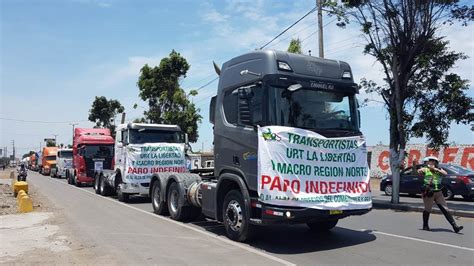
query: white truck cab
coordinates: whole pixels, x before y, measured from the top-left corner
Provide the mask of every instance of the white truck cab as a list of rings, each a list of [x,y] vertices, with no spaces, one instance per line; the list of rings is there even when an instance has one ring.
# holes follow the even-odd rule
[[[56,167],[51,170],[51,177],[55,177],[60,178],[66,177],[67,168],[68,169],[72,168],[72,161],[73,153],[72,149],[61,149],[59,150],[58,150],[56,162]]]
[[[120,201],[128,201],[130,195],[134,195],[149,196],[149,190],[151,176],[156,173],[165,172],[172,172],[181,173],[186,171],[185,148],[187,141],[187,137],[182,132],[179,126],[175,125],[135,123],[119,124],[116,129],[114,164],[114,170],[110,171],[104,170],[96,175],[95,189],[98,194],[111,194],[114,189]]]

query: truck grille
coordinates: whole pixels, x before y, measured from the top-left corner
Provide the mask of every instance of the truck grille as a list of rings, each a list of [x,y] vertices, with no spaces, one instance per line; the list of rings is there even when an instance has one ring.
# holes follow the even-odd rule
[[[87,177],[94,177],[94,160],[92,159],[87,158],[85,159],[86,169],[86,173]],[[112,158],[107,158],[103,160],[103,169],[112,169]]]

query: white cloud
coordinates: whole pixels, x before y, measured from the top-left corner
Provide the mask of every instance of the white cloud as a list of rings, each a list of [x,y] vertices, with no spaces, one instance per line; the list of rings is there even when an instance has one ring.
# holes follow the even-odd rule
[[[203,11],[201,16],[204,21],[214,23],[226,22],[227,21],[229,17],[228,15],[224,15],[216,10],[210,3],[203,3],[202,6]]]

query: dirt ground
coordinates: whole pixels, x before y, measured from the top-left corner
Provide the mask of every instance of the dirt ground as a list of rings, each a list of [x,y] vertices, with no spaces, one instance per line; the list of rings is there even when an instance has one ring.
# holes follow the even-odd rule
[[[0,171],[0,264],[11,265],[23,264],[30,265],[36,264],[47,265],[92,264],[119,264],[115,260],[107,255],[102,255],[92,243],[84,244],[80,237],[71,227],[67,218],[60,209],[56,208],[46,197],[37,191],[33,185],[29,182],[29,194],[33,201],[34,211],[29,213],[17,213],[16,200],[11,189],[9,176],[10,171]]]
[[[11,185],[10,172],[15,169],[10,168],[5,170],[6,171],[0,170],[0,215],[17,214],[17,202],[14,196],[13,191]],[[32,200],[33,204],[34,211],[49,211],[48,206],[46,203],[47,199],[43,196],[35,189],[33,185],[29,183],[29,195]],[[16,174],[16,172],[13,173]]]

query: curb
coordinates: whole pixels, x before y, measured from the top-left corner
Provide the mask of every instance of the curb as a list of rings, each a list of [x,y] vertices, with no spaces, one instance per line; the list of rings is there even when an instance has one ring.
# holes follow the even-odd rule
[[[424,208],[422,207],[412,206],[408,204],[400,203],[402,204],[393,204],[389,202],[375,200],[374,199],[372,204],[374,209],[390,209],[402,211],[423,212]],[[450,213],[455,216],[465,217],[470,218],[474,218],[474,212],[470,211],[457,210],[449,209]],[[437,207],[433,206],[431,213],[442,214],[440,210]]]

